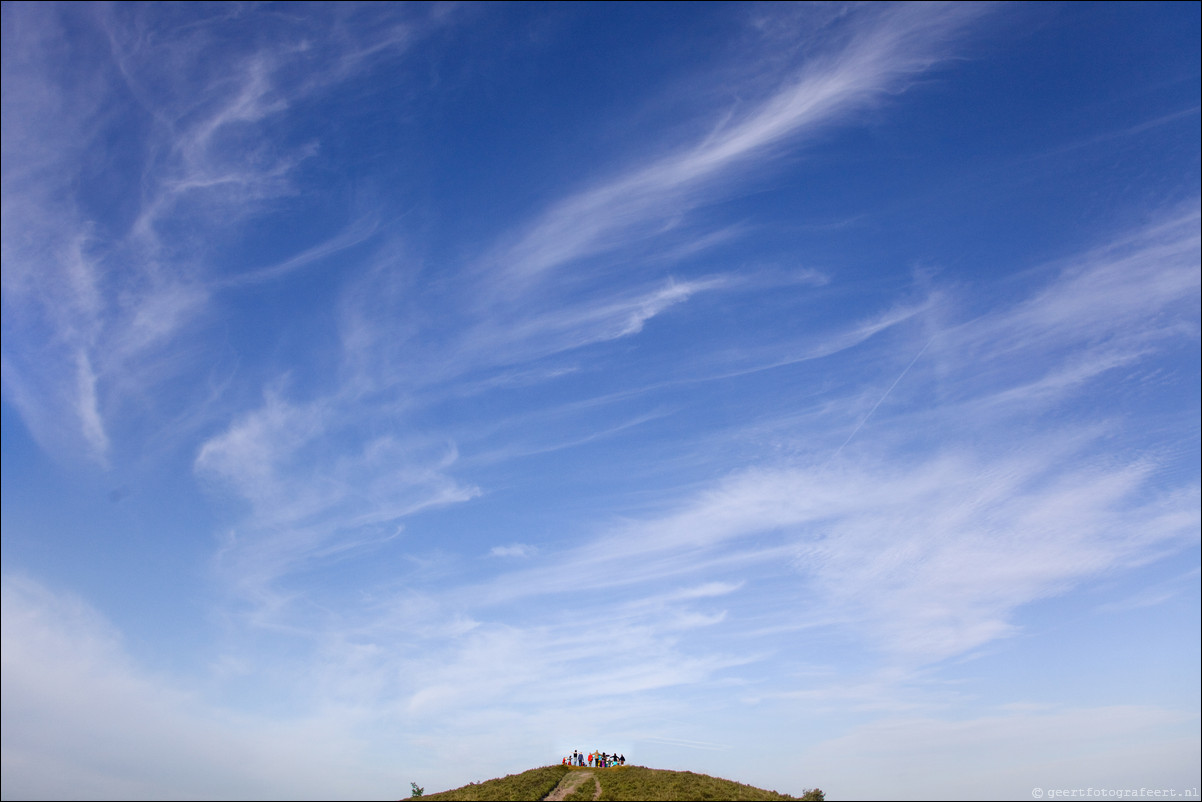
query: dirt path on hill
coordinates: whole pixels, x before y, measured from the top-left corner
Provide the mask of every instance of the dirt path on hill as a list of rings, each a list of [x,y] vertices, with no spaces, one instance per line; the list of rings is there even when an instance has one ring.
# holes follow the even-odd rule
[[[587,780],[592,780],[596,789],[592,799],[599,800],[602,790],[599,782],[592,771],[581,771],[577,770],[570,772],[563,777],[558,785],[543,799],[549,802],[558,802],[574,792]]]

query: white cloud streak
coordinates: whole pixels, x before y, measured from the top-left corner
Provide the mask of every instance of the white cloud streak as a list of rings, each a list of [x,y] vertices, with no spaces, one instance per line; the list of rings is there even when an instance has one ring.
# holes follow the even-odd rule
[[[527,558],[532,556],[538,552],[536,547],[526,544],[517,543],[505,546],[496,546],[491,549],[489,553],[491,557],[514,558]]]
[[[980,16],[985,7],[937,6],[904,4],[870,16],[834,56],[813,59],[775,93],[753,105],[748,112],[722,122],[701,141],[630,170],[556,204],[544,214],[513,245],[495,254],[505,284],[520,286],[542,274],[568,263],[652,237],[671,227],[673,219],[715,195],[715,183],[770,156],[772,147],[838,122],[889,94],[901,91],[907,83],[950,56],[949,40]]]

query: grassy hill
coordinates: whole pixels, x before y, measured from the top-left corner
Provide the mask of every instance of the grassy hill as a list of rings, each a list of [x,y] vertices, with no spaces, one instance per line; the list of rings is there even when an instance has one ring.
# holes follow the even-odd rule
[[[569,801],[584,800],[819,800],[824,800],[823,791],[816,789],[802,791],[802,796],[792,796],[702,774],[654,769],[632,766],[605,769],[571,768],[561,765],[552,765],[436,793],[422,795],[422,800],[467,800],[471,801],[540,800],[550,797]]]

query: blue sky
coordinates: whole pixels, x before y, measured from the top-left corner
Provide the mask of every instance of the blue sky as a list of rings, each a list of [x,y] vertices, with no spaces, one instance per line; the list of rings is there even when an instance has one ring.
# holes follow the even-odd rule
[[[554,762],[574,748],[622,751],[636,764],[703,772],[792,793],[819,785],[833,798],[1030,798],[1031,789],[1199,787],[1200,12],[1198,4],[871,5],[700,4],[438,5],[4,4],[3,16],[3,796],[398,798],[415,782],[433,791]]]

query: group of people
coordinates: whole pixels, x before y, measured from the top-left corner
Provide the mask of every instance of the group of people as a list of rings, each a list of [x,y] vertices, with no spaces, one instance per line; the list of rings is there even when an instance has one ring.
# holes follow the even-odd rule
[[[563,764],[568,766],[606,768],[625,765],[625,759],[624,755],[609,754],[597,751],[592,752],[587,754],[574,750],[571,756],[563,757]]]

